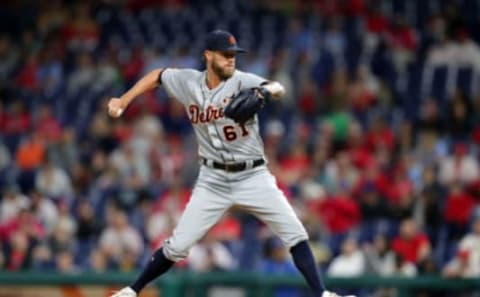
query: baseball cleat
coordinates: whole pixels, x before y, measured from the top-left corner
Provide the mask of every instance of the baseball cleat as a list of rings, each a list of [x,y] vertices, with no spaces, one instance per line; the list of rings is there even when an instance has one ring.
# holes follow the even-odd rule
[[[135,291],[129,287],[126,287],[124,288],[110,296],[111,297],[137,297],[137,295]]]
[[[357,297],[353,295],[344,296],[341,296],[335,293],[327,291],[324,291],[321,297]]]

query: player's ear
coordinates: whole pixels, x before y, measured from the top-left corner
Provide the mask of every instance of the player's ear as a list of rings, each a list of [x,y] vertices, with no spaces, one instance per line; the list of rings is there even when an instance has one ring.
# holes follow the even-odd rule
[[[213,56],[213,52],[208,50],[205,50],[204,53],[203,57],[205,61],[209,61],[211,60]]]

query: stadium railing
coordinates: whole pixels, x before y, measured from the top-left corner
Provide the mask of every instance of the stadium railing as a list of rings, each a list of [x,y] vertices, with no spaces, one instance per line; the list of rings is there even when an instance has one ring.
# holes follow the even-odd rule
[[[245,293],[245,297],[273,297],[275,288],[282,287],[288,287],[307,288],[302,277],[278,276],[240,272],[216,272],[204,273],[182,272],[172,272],[158,279],[155,283],[161,293],[161,296],[174,297],[190,296],[186,292],[194,292],[195,297],[206,297],[209,287],[228,287],[241,288]],[[364,276],[353,278],[326,278],[325,282],[328,288],[359,289],[363,290],[381,288],[393,288],[398,290],[398,296],[403,297],[414,296],[415,292],[421,291],[450,293],[457,295],[461,292],[480,292],[480,278],[463,279],[447,279],[435,276],[422,276],[410,278],[399,277],[389,278],[382,278],[370,276]],[[106,273],[102,274],[92,273],[79,273],[67,274],[36,272],[0,272],[0,287],[48,286],[52,287],[65,286],[120,286],[130,283],[135,277],[135,273]]]

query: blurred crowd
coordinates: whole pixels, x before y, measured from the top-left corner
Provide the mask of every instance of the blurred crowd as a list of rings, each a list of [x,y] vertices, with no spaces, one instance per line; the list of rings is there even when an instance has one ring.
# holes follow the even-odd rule
[[[65,273],[138,269],[171,233],[187,202],[199,168],[194,135],[183,107],[160,89],[139,98],[120,120],[111,120],[106,113],[107,98],[120,95],[145,73],[157,67],[189,67],[202,69],[201,51],[203,34],[215,28],[230,29],[250,52],[238,58],[238,68],[281,82],[288,91],[283,101],[270,104],[261,113],[261,130],[270,169],[308,230],[319,266],[332,276],[358,276],[369,273],[381,276],[431,274],[468,277],[480,276],[480,186],[479,157],[480,129],[480,53],[478,32],[480,1],[317,0],[313,1],[126,1],[50,1],[2,1],[0,12],[0,270],[57,270]],[[232,210],[193,248],[188,259],[177,264],[177,268],[200,271],[223,270],[256,270],[268,273],[296,274],[285,247],[264,225],[249,215]]]

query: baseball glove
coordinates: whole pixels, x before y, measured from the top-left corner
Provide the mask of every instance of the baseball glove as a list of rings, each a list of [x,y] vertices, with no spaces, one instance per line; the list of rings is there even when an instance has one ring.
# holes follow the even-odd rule
[[[234,96],[225,108],[224,112],[225,116],[232,119],[236,122],[242,124],[252,118],[258,111],[262,109],[269,98],[270,94],[265,88],[260,87],[256,88],[244,89]]]

